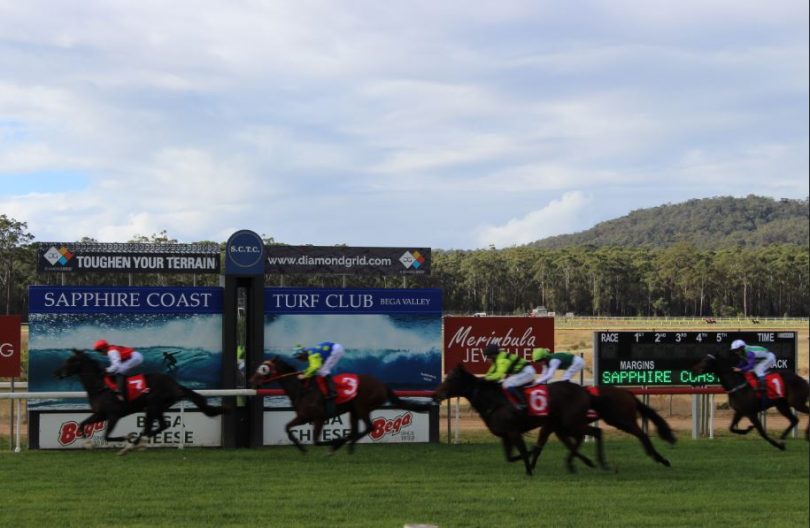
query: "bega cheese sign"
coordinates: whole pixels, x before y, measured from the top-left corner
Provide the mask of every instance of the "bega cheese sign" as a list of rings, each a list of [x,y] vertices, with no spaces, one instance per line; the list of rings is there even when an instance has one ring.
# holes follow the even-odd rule
[[[382,409],[372,412],[372,425],[369,434],[360,439],[359,443],[414,443],[429,442],[429,414],[393,409]],[[295,416],[294,411],[282,410],[267,410],[264,416],[264,445],[292,445],[283,426]],[[325,423],[320,440],[326,442],[349,436],[351,429],[348,413],[332,418]],[[306,444],[313,444],[312,429],[309,424],[291,429],[292,433],[299,442]],[[359,427],[365,427],[361,422]]]
[[[40,413],[39,418],[39,449],[64,449],[83,448],[88,440],[96,447],[121,447],[121,442],[107,443],[104,439],[107,422],[99,422],[85,426],[83,434],[79,435],[79,425],[90,413]],[[143,438],[142,442],[150,447],[177,447],[181,444],[190,447],[221,446],[221,417],[208,417],[201,413],[192,411],[182,413],[176,412],[166,413],[165,418],[170,427],[150,439]],[[116,425],[113,432],[113,436],[125,436],[131,432],[142,432],[145,418],[143,413],[123,417]]]

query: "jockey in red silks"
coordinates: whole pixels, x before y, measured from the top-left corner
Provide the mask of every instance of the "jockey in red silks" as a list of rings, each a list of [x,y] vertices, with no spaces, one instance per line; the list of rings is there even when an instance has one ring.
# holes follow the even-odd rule
[[[119,398],[125,401],[127,400],[126,381],[126,375],[133,369],[138,366],[143,362],[143,355],[135,349],[118,345],[109,344],[106,340],[101,339],[95,342],[93,349],[98,352],[107,356],[111,364],[106,369],[107,373],[116,377],[116,381],[117,389],[116,393]]]

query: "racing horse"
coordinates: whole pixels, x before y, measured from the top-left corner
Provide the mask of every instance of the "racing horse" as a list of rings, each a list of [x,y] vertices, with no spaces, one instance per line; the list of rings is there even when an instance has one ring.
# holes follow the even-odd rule
[[[589,424],[588,412],[590,405],[590,397],[586,390],[580,386],[569,382],[559,382],[548,385],[548,413],[544,416],[530,416],[526,412],[518,411],[505,395],[500,383],[479,378],[465,369],[462,364],[458,364],[434,391],[434,399],[439,401],[451,397],[465,397],[478,413],[491,433],[501,439],[507,462],[523,461],[526,474],[531,476],[535,466],[549,436],[554,433],[571,453],[565,461],[569,472],[574,472],[573,458],[578,458],[590,467],[594,467],[593,462],[578,451],[579,444],[586,434],[596,438],[598,461],[602,467],[607,467],[604,459],[601,430]],[[537,442],[530,454],[527,448],[522,433],[541,427]],[[516,447],[518,454],[512,455]]]
[[[302,452],[306,452],[305,447],[292,432],[292,428],[309,423],[312,423],[313,441],[316,446],[329,445],[331,454],[348,442],[349,453],[353,452],[355,443],[372,431],[371,412],[389,403],[396,408],[418,412],[426,412],[434,406],[432,403],[420,404],[401,399],[384,383],[371,376],[363,374],[352,375],[345,377],[347,384],[343,387],[333,375],[339,399],[343,400],[342,395],[353,394],[352,398],[342,402],[337,399],[333,407],[334,412],[329,412],[325,398],[315,382],[298,380],[297,375],[301,372],[277,356],[263,362],[249,379],[251,387],[258,388],[265,384],[277,382],[290,400],[296,415],[285,427],[288,438]],[[349,412],[350,424],[350,434],[330,441],[320,441],[323,425],[329,417],[343,414]],[[366,428],[362,432],[358,431],[361,420]]]
[[[799,419],[792,413],[791,409],[807,414],[809,413],[808,399],[810,388],[807,381],[794,372],[783,370],[773,371],[781,376],[784,397],[773,399],[764,399],[747,381],[744,375],[734,370],[737,360],[722,354],[707,354],[702,360],[692,367],[694,373],[703,373],[707,372],[715,374],[729,398],[729,405],[734,411],[729,430],[736,434],[747,434],[754,428],[768,443],[781,450],[785,449],[785,440],[790,431],[799,424]],[[781,435],[779,442],[768,435],[758,416],[759,412],[774,406],[789,421],[789,425]],[[744,429],[736,427],[743,417],[748,418],[752,425]],[[810,442],[810,421],[804,437]]]
[[[672,464],[656,450],[647,434],[639,427],[638,422],[639,417],[652,421],[660,438],[671,444],[676,443],[676,438],[669,424],[653,409],[642,402],[631,392],[622,388],[608,385],[596,387],[588,391],[591,396],[591,407],[597,414],[598,418],[608,424],[637,438],[642,444],[647,455],[657,462],[669,468]]]
[[[129,401],[121,401],[109,386],[105,384],[105,371],[102,365],[83,351],[74,349],[61,366],[53,374],[60,379],[77,374],[88,396],[89,403],[93,413],[79,424],[77,433],[80,437],[85,435],[87,425],[107,421],[104,440],[108,442],[129,441],[118,453],[122,455],[138,445],[142,437],[153,437],[169,427],[169,423],[163,415],[173,404],[184,399],[189,399],[207,416],[212,417],[229,412],[226,407],[209,405],[203,396],[188,388],[181,385],[170,376],[162,373],[148,373],[144,375],[148,391]],[[140,433],[132,433],[127,436],[111,436],[115,426],[122,417],[141,411],[145,411],[145,419],[143,429]]]

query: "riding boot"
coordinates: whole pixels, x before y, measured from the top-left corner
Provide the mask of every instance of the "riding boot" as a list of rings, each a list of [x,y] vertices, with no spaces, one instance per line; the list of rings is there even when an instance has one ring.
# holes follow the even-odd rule
[[[526,405],[525,395],[523,391],[523,387],[511,387],[507,390],[514,396],[516,400],[516,404],[515,406],[517,410],[522,411],[526,410],[527,404]]]
[[[324,376],[327,388],[327,392],[326,399],[331,400],[336,397],[336,392],[333,379],[331,375]]]
[[[116,374],[116,383],[117,387],[116,394],[121,401],[127,401],[126,386],[126,377],[121,374]]]

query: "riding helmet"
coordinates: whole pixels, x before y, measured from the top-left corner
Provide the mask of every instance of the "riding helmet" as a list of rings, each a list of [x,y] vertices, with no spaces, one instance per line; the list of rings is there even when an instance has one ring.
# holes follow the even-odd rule
[[[535,348],[533,350],[532,357],[533,361],[539,361],[549,356],[550,354],[550,350],[546,348]]]
[[[96,341],[93,347],[94,351],[104,352],[108,349],[109,345],[109,344],[106,340],[102,339]]]
[[[742,349],[746,347],[746,343],[742,340],[741,339],[737,339],[732,342],[730,350],[734,351],[740,349]]]

